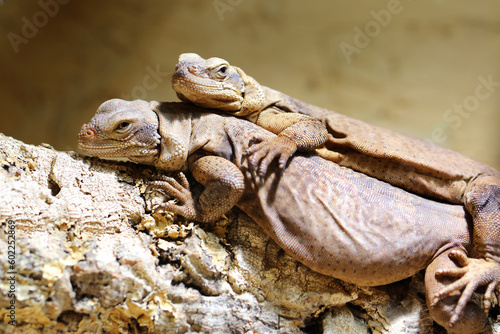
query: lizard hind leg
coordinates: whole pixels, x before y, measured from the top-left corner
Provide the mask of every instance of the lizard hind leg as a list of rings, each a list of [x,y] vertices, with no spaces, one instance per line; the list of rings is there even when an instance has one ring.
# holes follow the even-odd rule
[[[450,326],[451,320],[462,293],[457,291],[437,300],[437,296],[445,289],[457,281],[457,277],[445,277],[435,274],[444,270],[456,270],[460,268],[453,260],[449,253],[456,252],[464,252],[460,249],[454,248],[444,252],[435,258],[427,268],[425,274],[425,279],[426,299],[429,312],[433,320],[445,328],[449,333],[466,334],[487,334],[492,333],[492,329],[485,313],[481,307],[476,303],[472,301],[468,301],[457,320]]]

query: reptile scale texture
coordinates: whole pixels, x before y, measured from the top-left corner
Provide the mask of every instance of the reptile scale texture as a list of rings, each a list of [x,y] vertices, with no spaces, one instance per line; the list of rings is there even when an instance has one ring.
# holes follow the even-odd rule
[[[79,147],[85,154],[101,157],[125,157],[139,163],[153,165],[171,174],[151,183],[151,187],[175,197],[179,202],[166,202],[157,209],[173,212],[192,220],[203,222],[214,221],[236,205],[249,215],[289,254],[315,271],[360,285],[382,285],[404,279],[425,268],[426,297],[431,317],[451,333],[491,333],[491,327],[482,308],[469,299],[478,286],[486,286],[483,305],[486,312],[490,307],[492,295],[500,280],[499,249],[499,172],[456,153],[440,148],[430,147],[431,158],[411,159],[415,147],[410,138],[398,134],[392,143],[389,130],[375,128],[375,135],[349,133],[370,126],[356,120],[350,128],[345,117],[324,110],[324,117],[305,116],[287,107],[302,108],[302,103],[280,97],[287,109],[276,102],[243,114],[258,124],[186,103],[167,103],[113,99],[102,104],[91,121],[83,126],[79,134]],[[411,175],[399,184],[366,172],[352,161],[362,162],[364,156],[368,162],[380,163],[372,167],[385,167],[389,177]],[[256,121],[267,110],[271,110],[268,124],[274,124],[273,118],[296,114],[273,134]],[[200,195],[193,194],[182,172],[188,170],[205,188]],[[387,144],[378,151],[371,148],[359,149],[367,138],[383,140]],[[451,166],[439,166],[431,154],[448,154]],[[258,101],[267,101],[270,89],[259,87],[255,90]],[[345,125],[343,132],[331,127],[333,118]],[[446,284],[441,278],[456,278],[456,282]],[[245,97],[250,97],[252,89],[247,89]],[[430,144],[416,141],[417,146]],[[426,193],[435,186],[438,191]],[[225,104],[216,106],[223,111]]]
[[[208,108],[216,109],[248,120],[281,136],[292,128],[283,128],[278,125],[283,122],[291,124],[303,122],[296,115],[304,114],[321,121],[328,132],[326,141],[320,146],[316,146],[318,155],[344,166],[390,183],[411,192],[437,200],[464,205],[473,218],[473,237],[477,242],[470,253],[473,257],[485,258],[495,262],[499,262],[500,184],[500,172],[488,166],[457,153],[429,143],[359,121],[326,109],[308,104],[260,84],[241,69],[220,58],[205,59],[194,53],[181,54],[172,79],[172,86],[180,99]],[[464,272],[455,272],[455,276],[464,278],[457,281],[453,287],[467,287],[464,291],[462,299],[453,313],[450,324],[456,321],[459,312],[477,285],[467,285]],[[261,174],[267,167],[268,161],[279,154],[280,149],[286,151],[290,145],[272,138],[267,144],[274,147],[274,153],[267,156],[260,165]],[[486,311],[489,307],[489,295],[492,291],[487,291],[484,305]],[[259,159],[264,155],[257,152],[255,159]],[[431,302],[430,308],[431,314],[435,311]],[[265,146],[266,142],[258,145]],[[289,133],[283,137],[290,137]]]

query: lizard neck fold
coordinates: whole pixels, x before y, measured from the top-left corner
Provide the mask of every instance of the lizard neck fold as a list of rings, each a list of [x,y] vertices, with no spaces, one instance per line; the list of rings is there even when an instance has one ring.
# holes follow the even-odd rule
[[[166,112],[170,103],[163,103],[151,100],[150,105],[152,110],[158,115],[159,125],[159,132],[161,136],[161,145],[160,154],[157,161],[156,166],[161,169],[167,171],[172,171],[187,170],[186,164],[189,150],[192,126],[190,113],[176,112]]]
[[[244,117],[250,120],[254,118],[256,119],[259,113],[273,102],[268,101],[263,87],[254,79],[246,74],[243,70],[233,65],[234,70],[238,73],[240,77],[243,82],[244,86],[242,93],[243,100],[239,111],[233,112],[232,115],[240,117]]]

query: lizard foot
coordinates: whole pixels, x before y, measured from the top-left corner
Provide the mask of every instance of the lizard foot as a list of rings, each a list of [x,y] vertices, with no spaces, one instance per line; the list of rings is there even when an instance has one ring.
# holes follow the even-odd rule
[[[162,175],[159,180],[151,181],[148,187],[149,190],[154,190],[171,196],[175,198],[178,202],[169,202],[158,205],[153,211],[155,213],[162,211],[169,211],[180,215],[188,219],[196,219],[197,215],[195,207],[196,202],[190,189],[188,181],[183,173],[179,172],[174,174],[174,177]]]
[[[500,282],[500,265],[494,261],[475,258],[470,258],[462,251],[454,250],[450,252],[449,257],[458,264],[461,268],[445,269],[436,271],[436,277],[459,277],[456,281],[441,290],[434,298],[432,302],[434,305],[441,300],[454,294],[462,290],[461,295],[457,304],[450,317],[450,329],[457,322],[467,303],[476,289],[480,286],[487,285],[486,291],[483,298],[483,308],[485,312],[488,312],[491,306],[491,301],[492,295],[495,289]]]
[[[261,177],[265,175],[271,162],[276,158],[279,157],[279,168],[284,169],[288,161],[297,150],[297,146],[291,139],[284,137],[279,136],[261,141],[252,145],[246,150],[245,154],[250,156],[249,160],[251,168],[258,171],[258,175]]]

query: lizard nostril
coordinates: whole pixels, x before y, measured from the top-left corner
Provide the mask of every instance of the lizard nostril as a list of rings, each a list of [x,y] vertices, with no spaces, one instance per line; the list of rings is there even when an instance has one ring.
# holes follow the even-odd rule
[[[94,129],[88,128],[86,129],[82,129],[82,131],[80,133],[80,137],[86,138],[90,138],[94,136],[95,136],[96,133]]]

